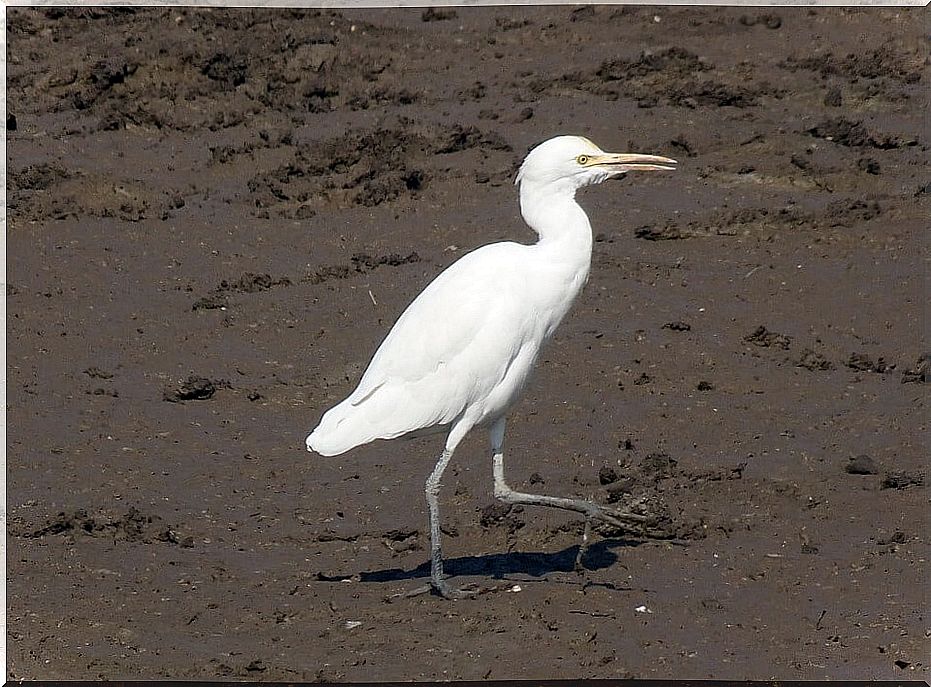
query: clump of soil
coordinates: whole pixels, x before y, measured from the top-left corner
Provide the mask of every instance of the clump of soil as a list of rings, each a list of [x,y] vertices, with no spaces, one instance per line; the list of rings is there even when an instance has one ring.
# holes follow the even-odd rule
[[[849,368],[859,371],[882,373],[890,372],[896,366],[887,364],[881,355],[875,362],[869,355],[859,353],[852,353],[845,364]]]
[[[894,489],[898,490],[916,486],[920,486],[924,484],[924,473],[913,471],[895,470],[885,474],[881,483],[881,489]]]
[[[175,403],[193,400],[206,400],[212,398],[217,390],[217,384],[208,378],[192,375],[187,378],[178,388],[164,391],[163,398],[166,401]]]
[[[604,466],[599,471],[598,477],[600,485],[607,485],[617,481],[618,480],[618,476],[616,472],[612,467]]]
[[[919,359],[915,367],[904,371],[902,377],[902,383],[913,383],[918,382],[923,383],[927,383],[931,374],[931,354],[924,354]]]
[[[274,278],[268,273],[259,274],[247,272],[233,281],[223,280],[207,295],[196,300],[191,308],[196,311],[201,310],[224,309],[230,306],[229,293],[255,293],[265,291],[275,287],[290,286],[292,282],[288,277],[280,277]]]
[[[381,266],[397,267],[403,265],[420,262],[421,258],[416,251],[413,251],[404,257],[396,252],[388,255],[374,256],[364,253],[358,253],[352,256],[351,260],[356,272],[369,272]]]
[[[291,282],[289,278],[285,277],[273,278],[268,273],[256,274],[247,272],[237,279],[231,282],[226,280],[221,281],[216,290],[221,292],[226,291],[238,293],[254,293],[267,290],[277,286],[290,286]]]
[[[523,510],[520,506],[515,506],[512,504],[496,502],[481,509],[480,514],[479,523],[482,527],[487,529],[501,527],[507,530],[510,535],[525,527],[526,523],[520,516]]]
[[[500,135],[481,131],[478,127],[457,125],[420,131],[413,128],[401,129],[382,129],[370,133],[350,132],[330,139],[319,145],[297,147],[292,161],[271,172],[254,176],[248,183],[257,208],[277,208],[278,213],[298,217],[302,211],[304,217],[323,201],[373,207],[405,197],[411,197],[427,188],[431,180],[449,175],[448,168],[427,169],[436,163],[438,155],[447,155],[472,149],[506,152],[512,148]]]
[[[740,17],[740,24],[747,26],[754,26],[760,24],[771,30],[776,30],[782,27],[782,19],[780,15],[775,13],[764,13],[756,16],[744,15]]]
[[[832,117],[824,120],[805,132],[816,138],[828,140],[843,146],[852,147],[870,147],[882,150],[896,149],[906,144],[897,136],[872,131],[860,122],[841,117]]]
[[[663,104],[679,107],[693,108],[702,106],[747,108],[757,105],[763,95],[779,96],[779,91],[766,85],[758,89],[748,88],[738,79],[728,74],[725,81],[698,74],[713,72],[717,76],[726,76],[715,69],[714,65],[700,58],[694,53],[680,47],[672,47],[656,53],[641,53],[637,59],[612,58],[605,60],[591,72],[578,72],[565,75],[557,81],[543,79],[532,81],[529,86],[533,93],[570,88],[586,91],[614,100],[623,97],[634,98],[640,107],[653,107]]]
[[[763,348],[776,347],[785,350],[789,349],[791,342],[791,337],[777,332],[770,331],[765,326],[761,325],[742,339],[746,342]]]
[[[840,76],[852,82],[862,78],[871,79],[886,77],[910,84],[917,83],[922,77],[921,57],[901,51],[894,46],[888,44],[860,53],[850,53],[841,58],[830,52],[804,57],[790,56],[779,65],[791,71],[807,70],[819,73],[822,77]]]
[[[666,322],[662,327],[664,329],[669,329],[673,331],[679,331],[679,332],[691,330],[691,325],[685,322],[681,321]]]
[[[811,349],[805,348],[796,361],[795,365],[812,371],[827,371],[835,369],[834,363],[826,358],[820,353]]]
[[[440,21],[448,21],[457,18],[457,14],[455,10],[429,7],[421,13],[421,20],[425,22]]]
[[[873,475],[878,474],[878,469],[874,461],[870,455],[862,454],[855,457],[851,457],[849,461],[845,466],[845,471],[850,474],[857,475]]]
[[[106,514],[91,515],[84,509],[78,509],[69,513],[61,512],[52,520],[39,528],[24,532],[20,536],[33,539],[65,534],[84,534],[90,536],[104,536],[131,542],[145,540],[153,526],[157,526],[160,517],[147,515],[132,507],[123,514],[117,516]]]

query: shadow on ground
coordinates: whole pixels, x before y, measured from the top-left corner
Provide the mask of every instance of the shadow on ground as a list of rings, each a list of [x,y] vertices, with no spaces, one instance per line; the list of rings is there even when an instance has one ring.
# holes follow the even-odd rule
[[[557,552],[510,552],[443,559],[445,572],[451,576],[485,576],[496,579],[515,574],[527,575],[533,577],[544,577],[555,572],[573,572],[579,545],[574,545]],[[620,547],[639,546],[641,542],[624,539],[606,539],[591,545],[584,559],[584,570],[597,570],[607,568],[617,563],[620,557],[613,550]],[[360,572],[358,581],[383,583],[425,578],[430,577],[430,563],[428,561],[412,569],[390,568]],[[356,573],[329,575],[319,572],[317,580],[327,582],[340,582],[352,578]]]

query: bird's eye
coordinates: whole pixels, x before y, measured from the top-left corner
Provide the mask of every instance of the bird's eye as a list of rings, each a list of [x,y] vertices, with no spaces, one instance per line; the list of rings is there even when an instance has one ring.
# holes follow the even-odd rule
[[[589,161],[590,160],[589,156],[585,155],[579,155],[576,159],[577,163],[581,165],[586,165]]]

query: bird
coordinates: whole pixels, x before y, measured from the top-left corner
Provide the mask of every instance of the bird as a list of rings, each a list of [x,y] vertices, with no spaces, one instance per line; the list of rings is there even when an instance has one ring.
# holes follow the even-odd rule
[[[326,412],[306,440],[306,450],[325,456],[336,456],[375,440],[445,432],[445,444],[433,470],[427,477],[424,490],[429,512],[430,544],[430,582],[427,589],[449,600],[474,596],[474,591],[453,588],[444,576],[440,523],[439,493],[442,477],[463,437],[474,427],[487,428],[491,445],[494,497],[506,503],[552,507],[584,514],[586,527],[576,566],[587,545],[592,519],[619,526],[647,520],[643,515],[607,508],[590,501],[518,492],[506,483],[504,473],[504,438],[508,411],[520,396],[544,343],[551,337],[589,278],[594,234],[589,219],[575,198],[577,190],[631,172],[676,170],[677,161],[667,157],[634,153],[608,153],[583,136],[560,135],[536,145],[525,157],[516,175],[521,216],[539,238],[532,244],[504,241],[484,245],[462,256],[432,280],[399,317],[374,354],[353,393]]]

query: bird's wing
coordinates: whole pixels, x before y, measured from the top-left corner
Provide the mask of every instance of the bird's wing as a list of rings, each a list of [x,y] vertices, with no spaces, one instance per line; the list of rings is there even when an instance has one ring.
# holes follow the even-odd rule
[[[389,439],[420,430],[450,424],[475,403],[503,394],[507,385],[500,386],[517,359],[528,369],[541,338],[528,277],[526,246],[507,242],[487,245],[461,258],[430,283],[402,314],[379,347],[354,393],[327,412],[308,438],[308,446],[322,455],[336,455],[378,438]]]
[[[483,247],[458,260],[428,285],[399,318],[378,349],[355,391],[345,400],[327,412],[308,440],[308,445],[324,455],[334,455],[377,438],[392,438],[431,427],[449,424],[474,402],[485,398],[499,384],[530,335],[531,314],[519,294],[525,294],[527,282],[519,267],[525,246],[513,243],[499,243]]]
[[[356,390],[349,399],[356,406],[385,384],[416,383],[444,368],[445,374],[467,371],[455,369],[465,364],[461,356],[472,348],[468,366],[476,374],[483,366],[483,358],[506,358],[510,348],[519,348],[524,336],[521,326],[522,314],[518,295],[526,283],[517,267],[526,247],[515,243],[503,242],[485,246],[461,258],[434,279],[416,298],[398,319],[376,352]]]

